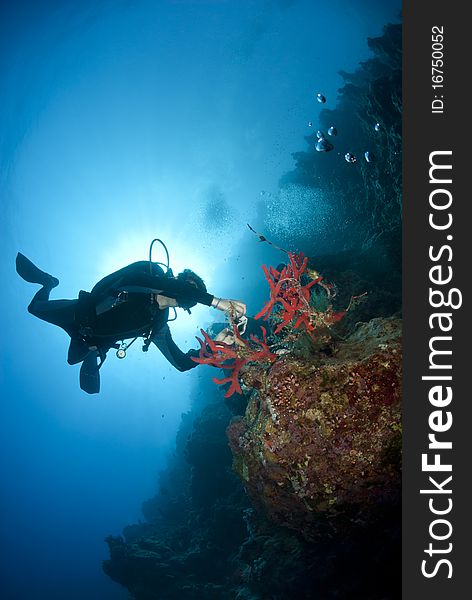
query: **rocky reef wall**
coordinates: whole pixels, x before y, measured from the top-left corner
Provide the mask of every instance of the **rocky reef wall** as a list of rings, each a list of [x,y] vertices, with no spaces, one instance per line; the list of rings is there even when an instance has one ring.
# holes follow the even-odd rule
[[[401,321],[393,319],[376,319],[361,325],[345,340],[331,343],[311,358],[289,355],[279,359],[268,371],[251,366],[242,377],[252,389],[245,415],[234,420],[228,428],[228,435],[234,458],[233,463],[253,503],[270,519],[281,525],[295,529],[308,538],[317,536],[320,528],[328,525],[337,528],[372,519],[382,506],[398,503],[400,489],[401,413]]]
[[[227,399],[233,415],[210,379],[201,385],[209,403],[195,408],[183,421],[175,454],[167,471],[161,474],[158,493],[142,505],[146,521],[124,528],[123,535],[107,537],[111,558],[103,563],[106,574],[129,590],[129,600],[275,600],[306,599],[393,600],[400,597],[400,467],[400,374],[401,364],[400,323],[399,319],[376,319],[358,326],[352,335],[314,350],[284,356],[268,369],[254,365],[243,372],[246,408],[240,397]]]

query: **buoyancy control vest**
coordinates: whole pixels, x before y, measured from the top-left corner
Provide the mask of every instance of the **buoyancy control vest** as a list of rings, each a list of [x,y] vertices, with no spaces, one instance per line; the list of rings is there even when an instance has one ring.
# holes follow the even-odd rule
[[[138,286],[128,285],[124,286],[120,285],[123,274],[126,274],[128,282],[134,271],[137,275],[149,269],[149,262],[142,261],[141,263],[134,263],[106,277],[96,284],[91,292],[80,291],[75,313],[75,327],[76,335],[72,336],[68,362],[74,364],[84,359],[80,357],[92,346],[99,348],[104,356],[111,347],[118,347],[117,342],[139,337],[145,337],[145,351],[152,335],[166,324],[169,318],[169,309],[160,310],[152,290]],[[160,265],[152,263],[152,275],[159,277],[167,277]]]

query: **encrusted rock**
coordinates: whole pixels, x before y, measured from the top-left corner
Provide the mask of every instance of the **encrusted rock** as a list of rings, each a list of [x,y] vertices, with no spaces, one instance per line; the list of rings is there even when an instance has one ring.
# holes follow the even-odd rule
[[[350,337],[334,346],[331,356],[324,355],[308,359],[286,355],[263,374],[251,395],[244,417],[232,421],[227,431],[234,459],[233,466],[242,479],[254,504],[276,522],[298,530],[309,538],[328,523],[335,528],[371,520],[381,507],[394,504],[399,500],[400,480],[401,420],[400,413],[401,385],[401,320],[391,318],[374,320],[360,325]]]

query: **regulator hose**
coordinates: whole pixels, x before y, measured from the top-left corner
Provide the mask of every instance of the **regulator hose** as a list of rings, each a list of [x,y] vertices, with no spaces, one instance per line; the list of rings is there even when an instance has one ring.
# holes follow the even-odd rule
[[[170,261],[168,249],[163,241],[157,238],[156,238],[154,239],[153,239],[150,245],[149,252],[149,268],[151,276],[152,274],[152,252],[153,246],[155,242],[159,242],[163,247],[165,251],[166,255],[167,263],[165,264],[161,262],[159,262],[155,263],[166,267],[167,272],[169,271],[170,267]]]
[[[163,241],[158,238],[154,238],[151,243],[149,250],[149,268],[151,276],[152,274],[152,252],[153,246],[155,242],[159,242],[165,250],[166,255],[167,263],[165,264],[161,262],[157,262],[155,263],[166,267],[166,274],[171,274],[172,272],[170,268],[170,260],[169,253],[167,247]],[[177,315],[176,311],[174,307],[172,307],[174,312],[174,317],[167,322],[175,321],[177,319]]]

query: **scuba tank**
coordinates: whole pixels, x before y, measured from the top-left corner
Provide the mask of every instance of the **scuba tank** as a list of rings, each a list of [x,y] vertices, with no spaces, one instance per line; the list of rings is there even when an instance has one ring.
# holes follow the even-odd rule
[[[153,273],[153,264],[157,264],[166,268],[165,276],[173,277],[173,272],[170,266],[170,256],[166,245],[160,238],[154,238],[151,242],[149,249],[149,272],[151,276]],[[152,260],[152,253],[155,242],[159,242],[163,248],[166,254],[166,263]],[[128,343],[122,342],[115,355],[120,359],[125,358],[127,349],[134,343],[139,336],[137,336]],[[144,340],[143,346],[142,348],[143,352],[147,352],[152,339],[153,329],[153,324],[152,322],[149,331],[142,336]],[[176,308],[172,307],[174,312],[174,318],[166,320],[169,322],[177,320]]]

